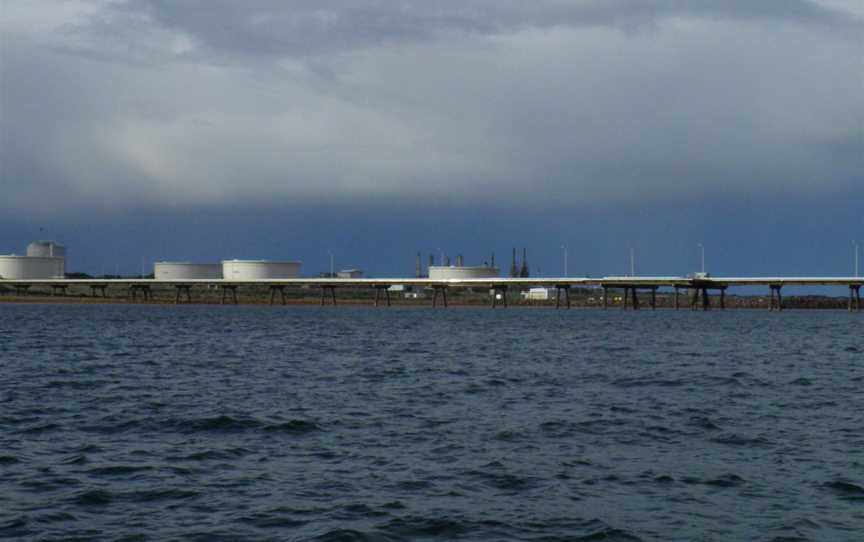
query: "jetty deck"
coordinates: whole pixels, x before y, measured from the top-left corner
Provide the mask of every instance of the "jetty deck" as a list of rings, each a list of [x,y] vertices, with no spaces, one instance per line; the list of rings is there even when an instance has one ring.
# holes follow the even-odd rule
[[[53,293],[65,293],[70,286],[89,287],[94,297],[106,297],[106,290],[110,287],[126,288],[132,298],[152,299],[152,289],[157,286],[176,289],[175,303],[192,302],[192,290],[197,287],[216,287],[222,289],[222,302],[237,302],[237,290],[245,286],[269,286],[271,304],[276,302],[278,295],[285,304],[285,290],[289,288],[321,288],[321,304],[329,302],[336,305],[338,288],[369,288],[375,291],[375,306],[383,300],[390,306],[390,288],[397,285],[433,290],[432,306],[447,306],[447,290],[461,288],[487,288],[495,295],[491,295],[491,307],[496,308],[499,298],[506,307],[508,290],[543,287],[557,289],[556,307],[570,307],[570,288],[603,288],[603,307],[607,307],[609,290],[623,290],[623,308],[640,309],[639,292],[648,292],[650,307],[656,308],[656,294],[660,288],[674,291],[674,307],[679,309],[682,290],[687,293],[690,307],[711,308],[711,292],[719,293],[719,308],[725,308],[726,290],[731,287],[767,287],[770,295],[769,310],[783,310],[782,289],[787,286],[834,286],[849,287],[849,311],[861,311],[860,291],[864,281],[863,277],[780,277],[630,276],[577,277],[491,278],[440,279],[398,277],[380,278],[302,278],[235,280],[227,279],[206,279],[172,280],[143,278],[81,279],[0,279],[0,286],[12,287],[20,295],[25,295],[32,286],[49,287]]]

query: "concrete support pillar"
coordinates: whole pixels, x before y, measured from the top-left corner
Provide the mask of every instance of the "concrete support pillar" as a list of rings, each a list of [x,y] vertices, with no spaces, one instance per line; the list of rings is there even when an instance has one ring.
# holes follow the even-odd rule
[[[699,298],[699,289],[694,287],[695,288],[691,288],[692,294],[690,297],[690,310],[696,310],[698,306]]]
[[[21,296],[25,296],[29,295],[29,290],[31,286],[32,285],[26,284],[16,284],[15,287],[16,291],[16,295]]]
[[[100,284],[94,284],[90,286],[91,290],[91,297],[97,297],[97,291],[101,291],[101,297],[106,298],[107,296],[106,290],[108,285]]]
[[[725,286],[720,289],[720,309],[725,311],[726,307],[726,288]]]
[[[850,292],[849,301],[849,312],[859,312],[861,309],[861,302],[860,293],[861,285],[850,285],[849,288]]]
[[[321,285],[321,301],[320,303],[323,307],[326,303],[327,293],[329,290],[331,302],[333,306],[337,306],[336,292],[335,294],[336,287],[331,285]]]
[[[637,292],[637,288],[633,287],[631,288],[632,300],[633,310],[640,310],[640,306],[638,297]]]
[[[608,295],[609,291],[608,287],[604,285],[602,288],[603,288],[603,308],[605,311],[608,307]]]
[[[228,293],[230,290],[233,304],[238,304],[237,285],[224,285],[220,288],[222,288],[221,304],[225,304],[228,296]]]
[[[560,308],[560,300],[562,291],[565,293],[566,307],[569,310],[571,307],[570,296],[569,294],[571,286],[569,285],[556,285],[556,309]],[[605,307],[605,292],[604,294],[604,309]]]
[[[60,295],[61,295],[65,296],[67,292],[67,285],[61,284],[54,284],[52,285],[51,286],[51,297],[55,296],[59,291]]]
[[[680,306],[680,289],[678,286],[674,286],[674,308],[676,311],[679,310]]]
[[[657,287],[653,287],[651,288],[651,292],[650,305],[652,310],[656,310],[656,297]]]
[[[783,309],[782,292],[781,294],[782,285],[770,285],[770,290],[769,311],[775,311],[775,307],[777,311],[782,311]]]
[[[191,285],[185,284],[175,284],[176,292],[175,300],[175,304],[181,304],[181,294],[185,292],[186,303],[192,303],[191,294]]]
[[[270,296],[270,304],[271,306],[275,304],[276,295],[277,291],[279,292],[281,299],[282,306],[287,304],[287,298],[284,285],[271,285],[270,288],[271,295]]]
[[[860,292],[862,286],[858,285],[855,290],[856,294],[856,310],[860,312],[861,308],[861,296]]]
[[[622,310],[626,310],[628,306],[630,289],[628,288],[630,287],[624,287],[623,291],[622,306]]]
[[[152,301],[152,291],[150,286],[145,284],[133,284],[129,286],[127,293],[127,298],[132,301],[137,300],[137,296],[139,292],[141,293],[144,301]]]
[[[710,310],[710,297],[708,291],[708,289],[703,287],[701,290],[702,300],[702,306],[704,312]]]
[[[433,308],[437,307],[437,302],[440,291],[443,301],[443,307],[447,309],[447,286],[443,285],[437,285],[433,287],[434,291],[433,298],[433,302],[432,304]]]
[[[859,311],[861,310],[861,295],[860,293],[861,285],[857,286],[855,290],[856,292],[856,310]]]
[[[504,308],[507,308],[508,304],[508,287],[505,285],[498,285],[493,287],[493,290],[491,302],[491,306],[494,310],[497,306],[497,299],[499,294],[501,295],[503,303]]]
[[[375,296],[374,306],[378,308],[380,300],[382,289],[385,294],[386,306],[389,307],[391,306],[391,302],[389,290],[389,285],[375,285],[374,287],[376,291]]]

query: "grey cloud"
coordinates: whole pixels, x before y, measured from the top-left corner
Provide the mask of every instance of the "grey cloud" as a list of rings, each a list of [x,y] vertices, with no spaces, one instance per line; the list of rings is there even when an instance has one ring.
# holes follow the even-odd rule
[[[370,0],[261,0],[250,2],[237,2],[233,0],[138,0],[110,4],[73,30],[92,39],[123,43],[124,34],[134,43],[135,34],[166,29],[192,37],[205,53],[225,61],[237,57],[260,60],[280,56],[311,57],[391,44],[411,44],[463,36],[486,36],[532,28],[608,26],[632,31],[650,29],[669,17],[690,17],[716,19],[793,21],[824,26],[837,31],[852,27],[860,31],[860,22],[849,15],[807,0],[618,0],[410,0],[392,1]],[[131,54],[121,47],[111,53],[121,56]]]
[[[634,198],[641,200],[779,191],[802,198],[813,191],[843,193],[859,181],[864,142],[861,135],[860,42],[841,29],[861,24],[858,18],[802,1],[730,2],[597,1],[351,2],[263,2],[96,2],[79,20],[67,22],[57,36],[6,26],[4,54],[4,123],[5,210],[150,205],[223,204],[241,200],[289,201],[374,199],[378,201],[450,198],[481,204],[495,198],[551,207],[577,200]]]

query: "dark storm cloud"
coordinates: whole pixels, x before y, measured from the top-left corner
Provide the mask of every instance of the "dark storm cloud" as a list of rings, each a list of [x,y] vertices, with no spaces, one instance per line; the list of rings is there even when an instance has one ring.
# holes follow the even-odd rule
[[[685,17],[747,20],[790,21],[828,26],[836,30],[854,27],[847,14],[804,0],[724,0],[581,0],[412,0],[392,1],[370,0],[317,0],[236,2],[232,0],[140,0],[106,5],[105,9],[82,22],[75,30],[113,40],[128,31],[140,31],[142,27],[171,29],[194,37],[202,47],[217,55],[243,55],[259,60],[282,55],[302,56],[323,54],[391,44],[406,44],[446,38],[453,35],[494,35],[532,28],[606,26],[645,31],[668,17]]]
[[[712,195],[781,193],[801,199],[814,192],[847,194],[860,180],[862,166],[861,11],[855,2],[786,0],[760,1],[487,0],[435,2],[159,0],[38,2],[7,0],[0,18],[4,211],[212,205],[253,202],[456,201],[480,206],[492,200],[547,207],[601,199],[692,199]]]

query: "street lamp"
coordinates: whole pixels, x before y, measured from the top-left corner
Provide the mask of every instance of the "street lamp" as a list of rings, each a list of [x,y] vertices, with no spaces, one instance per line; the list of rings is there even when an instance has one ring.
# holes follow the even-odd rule
[[[857,241],[853,240],[854,254],[854,269],[855,277],[858,278],[859,276],[859,245]]]
[[[566,245],[562,245],[561,248],[563,249],[564,267],[564,277],[566,278],[568,275],[568,250]]]
[[[630,276],[635,276],[635,248],[631,246],[629,251],[630,259]]]
[[[705,249],[703,244],[701,243],[697,243],[697,245],[700,249],[701,253],[701,273],[704,274],[705,272]]]

